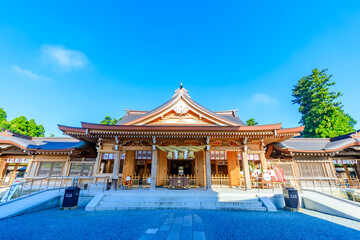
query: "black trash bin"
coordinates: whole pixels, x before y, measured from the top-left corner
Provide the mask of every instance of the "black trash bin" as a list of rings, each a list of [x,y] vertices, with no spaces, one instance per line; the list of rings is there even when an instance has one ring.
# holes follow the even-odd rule
[[[107,179],[106,186],[106,190],[110,190],[111,189],[111,185],[112,183],[110,179]]]
[[[81,188],[75,187],[70,187],[66,189],[65,190],[64,199],[63,201],[62,208],[69,208],[77,206],[79,197],[80,189]]]
[[[299,203],[299,199],[298,192],[296,189],[292,188],[285,188],[283,191],[284,198],[285,202],[285,206],[289,208],[298,208]]]

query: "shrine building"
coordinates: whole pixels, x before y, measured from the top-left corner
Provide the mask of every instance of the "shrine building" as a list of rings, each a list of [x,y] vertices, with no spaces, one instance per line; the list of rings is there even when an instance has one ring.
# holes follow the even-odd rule
[[[337,138],[329,139],[306,139],[298,138],[304,126],[284,129],[279,124],[247,126],[238,116],[238,110],[211,111],[193,100],[186,89],[180,86],[170,100],[150,111],[136,110],[126,110],[126,115],[115,125],[107,125],[82,122],[80,127],[59,125],[59,129],[70,137],[36,138],[17,134],[6,130],[0,133],[0,185],[5,185],[16,177],[25,177],[29,179],[44,177],[70,176],[89,177],[101,179],[108,178],[116,188],[130,181],[133,186],[154,189],[158,187],[168,187],[171,177],[182,176],[189,180],[190,187],[197,187],[209,189],[216,186],[250,189],[257,185],[253,184],[254,172],[265,172],[279,166],[285,178],[315,177],[332,178],[336,177],[336,169],[334,164],[340,164],[349,175],[349,168],[353,168],[355,176],[359,177],[358,168],[359,146],[359,132]]]

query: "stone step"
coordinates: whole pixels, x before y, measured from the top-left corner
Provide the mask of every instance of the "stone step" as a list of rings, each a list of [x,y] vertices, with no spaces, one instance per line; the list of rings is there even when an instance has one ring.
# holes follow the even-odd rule
[[[122,197],[114,196],[104,196],[103,199],[105,201],[140,201],[144,200],[149,201],[221,201],[225,202],[234,201],[254,201],[254,200],[258,201],[258,199],[257,198],[253,198],[249,199],[240,197],[230,198],[231,197],[227,198],[207,197],[194,197],[190,198],[186,197],[166,197],[150,196],[144,197],[120,196]]]
[[[159,201],[148,201],[144,202],[140,201],[129,201],[119,202],[105,201],[101,201],[100,203],[99,201],[99,206],[160,206],[164,205],[173,206],[233,206],[254,207],[260,207],[262,206],[262,202],[257,201],[249,202],[227,202],[205,201],[200,202],[192,201]]]
[[[268,210],[267,209],[255,194],[257,193],[244,193],[240,192],[228,193],[220,193],[212,191],[183,191],[179,190],[155,191],[115,191],[103,193],[96,203],[94,202],[92,209],[96,211],[117,210],[127,210],[150,209],[192,209],[233,210],[264,211]]]
[[[95,211],[106,211],[127,210],[143,210],[164,209],[199,209],[218,210],[234,210],[255,211],[266,211],[266,207],[256,207],[236,206],[213,206],[193,205],[181,206],[165,205],[161,205],[159,206],[108,206],[99,206],[95,207]]]

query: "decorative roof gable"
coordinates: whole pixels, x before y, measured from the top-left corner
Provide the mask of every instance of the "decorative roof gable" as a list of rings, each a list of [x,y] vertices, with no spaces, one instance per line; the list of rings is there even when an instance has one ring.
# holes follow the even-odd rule
[[[169,101],[149,112],[141,111],[135,111],[127,110],[127,114],[122,121],[119,122],[118,125],[191,125],[214,126],[241,126],[245,125],[236,115],[236,110],[232,111],[225,111],[216,113],[209,110],[192,100],[186,89],[181,86],[175,93]]]

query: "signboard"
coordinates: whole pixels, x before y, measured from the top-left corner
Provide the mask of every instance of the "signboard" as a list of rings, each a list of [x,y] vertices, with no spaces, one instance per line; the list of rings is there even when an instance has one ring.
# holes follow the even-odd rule
[[[337,160],[333,160],[333,163],[336,164],[341,164],[339,165],[343,164],[347,165],[348,164],[357,164],[358,160],[354,159],[356,160],[349,160],[351,159],[343,160],[339,159]]]
[[[19,189],[20,183],[24,180],[21,178],[19,179],[15,179],[11,186],[8,189],[5,193],[1,200],[0,201],[0,202],[4,202],[10,200],[18,189]]]

